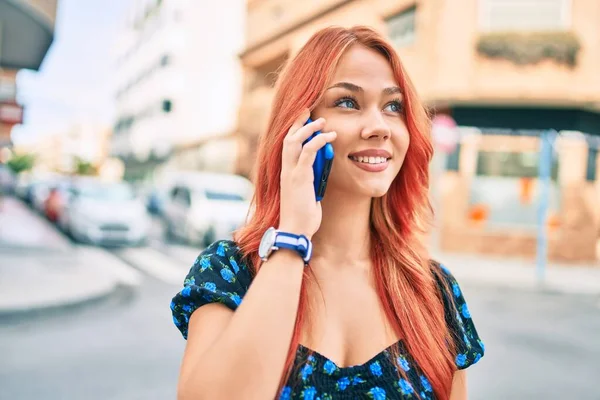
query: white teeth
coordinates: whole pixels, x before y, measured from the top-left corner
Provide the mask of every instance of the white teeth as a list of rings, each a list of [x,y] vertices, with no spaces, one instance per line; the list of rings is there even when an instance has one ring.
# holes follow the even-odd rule
[[[387,159],[384,157],[367,157],[361,156],[355,157],[357,156],[351,156],[351,159],[355,161],[363,163],[376,164],[387,162]]]

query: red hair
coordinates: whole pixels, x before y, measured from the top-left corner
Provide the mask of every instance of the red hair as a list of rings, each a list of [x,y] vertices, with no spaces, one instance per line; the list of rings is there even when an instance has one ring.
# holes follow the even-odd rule
[[[354,45],[361,45],[382,54],[389,62],[396,80],[402,90],[406,124],[410,137],[410,143],[402,168],[386,194],[372,201],[370,230],[371,234],[371,251],[377,290],[388,319],[405,346],[433,387],[437,399],[448,399],[451,389],[453,374],[455,370],[453,341],[445,320],[443,302],[430,263],[423,241],[432,218],[432,211],[428,198],[428,167],[433,151],[430,139],[430,119],[392,46],[378,33],[367,27],[342,28],[330,27],[317,32],[286,67],[278,80],[267,130],[261,135],[256,163],[255,193],[252,203],[252,215],[248,223],[236,233],[235,238],[255,274],[261,265],[257,250],[265,229],[279,224],[280,206],[280,181],[283,141],[290,127],[305,108],[315,109],[344,52]],[[280,388],[284,385],[291,372],[303,325],[307,320],[308,305],[305,285],[303,283],[294,332],[291,342]],[[309,267],[304,279],[308,277]]]

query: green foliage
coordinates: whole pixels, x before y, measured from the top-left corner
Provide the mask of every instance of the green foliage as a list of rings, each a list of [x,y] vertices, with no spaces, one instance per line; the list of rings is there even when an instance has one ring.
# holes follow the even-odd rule
[[[535,64],[545,59],[551,59],[560,64],[564,64],[573,67],[576,65],[577,55],[581,47],[578,39],[573,33],[569,32],[560,31],[558,32],[541,32],[521,33],[513,32],[484,34],[479,39],[477,45],[477,51],[484,56],[491,58],[500,58],[509,60],[518,65]]]
[[[78,175],[84,175],[88,176],[97,174],[97,168],[91,163],[78,157],[75,157],[74,166],[74,172]]]
[[[16,175],[22,172],[27,171],[32,169],[35,163],[35,155],[31,154],[20,154],[18,155],[14,155],[8,160],[7,165]]]

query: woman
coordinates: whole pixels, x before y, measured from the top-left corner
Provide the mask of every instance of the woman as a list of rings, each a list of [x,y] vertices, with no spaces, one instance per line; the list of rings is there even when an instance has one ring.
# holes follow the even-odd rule
[[[187,340],[178,390],[180,399],[418,399],[467,399],[465,368],[478,361],[484,352],[458,284],[447,269],[430,260],[422,242],[432,212],[428,200],[428,164],[432,155],[428,118],[392,46],[370,28],[358,27],[352,29],[328,28],[315,34],[286,68],[278,82],[268,129],[261,139],[257,163],[256,187],[251,218],[232,241],[220,241],[208,247],[198,258],[171,306],[175,323]],[[329,142],[333,145],[336,154],[323,201],[315,201],[312,166],[317,150]],[[303,146],[303,142],[317,130],[324,132]],[[274,240],[272,227],[281,233]],[[304,125],[310,116],[315,122]]]

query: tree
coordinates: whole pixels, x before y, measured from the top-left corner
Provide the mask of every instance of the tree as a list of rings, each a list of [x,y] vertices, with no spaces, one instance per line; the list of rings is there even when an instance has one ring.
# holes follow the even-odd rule
[[[7,165],[16,175],[24,171],[27,171],[32,169],[35,163],[35,155],[31,154],[21,154],[17,155],[14,155],[8,160]]]
[[[75,157],[75,170],[74,172],[78,175],[96,175],[97,173],[97,169],[93,164],[88,161],[84,160],[79,157]]]

